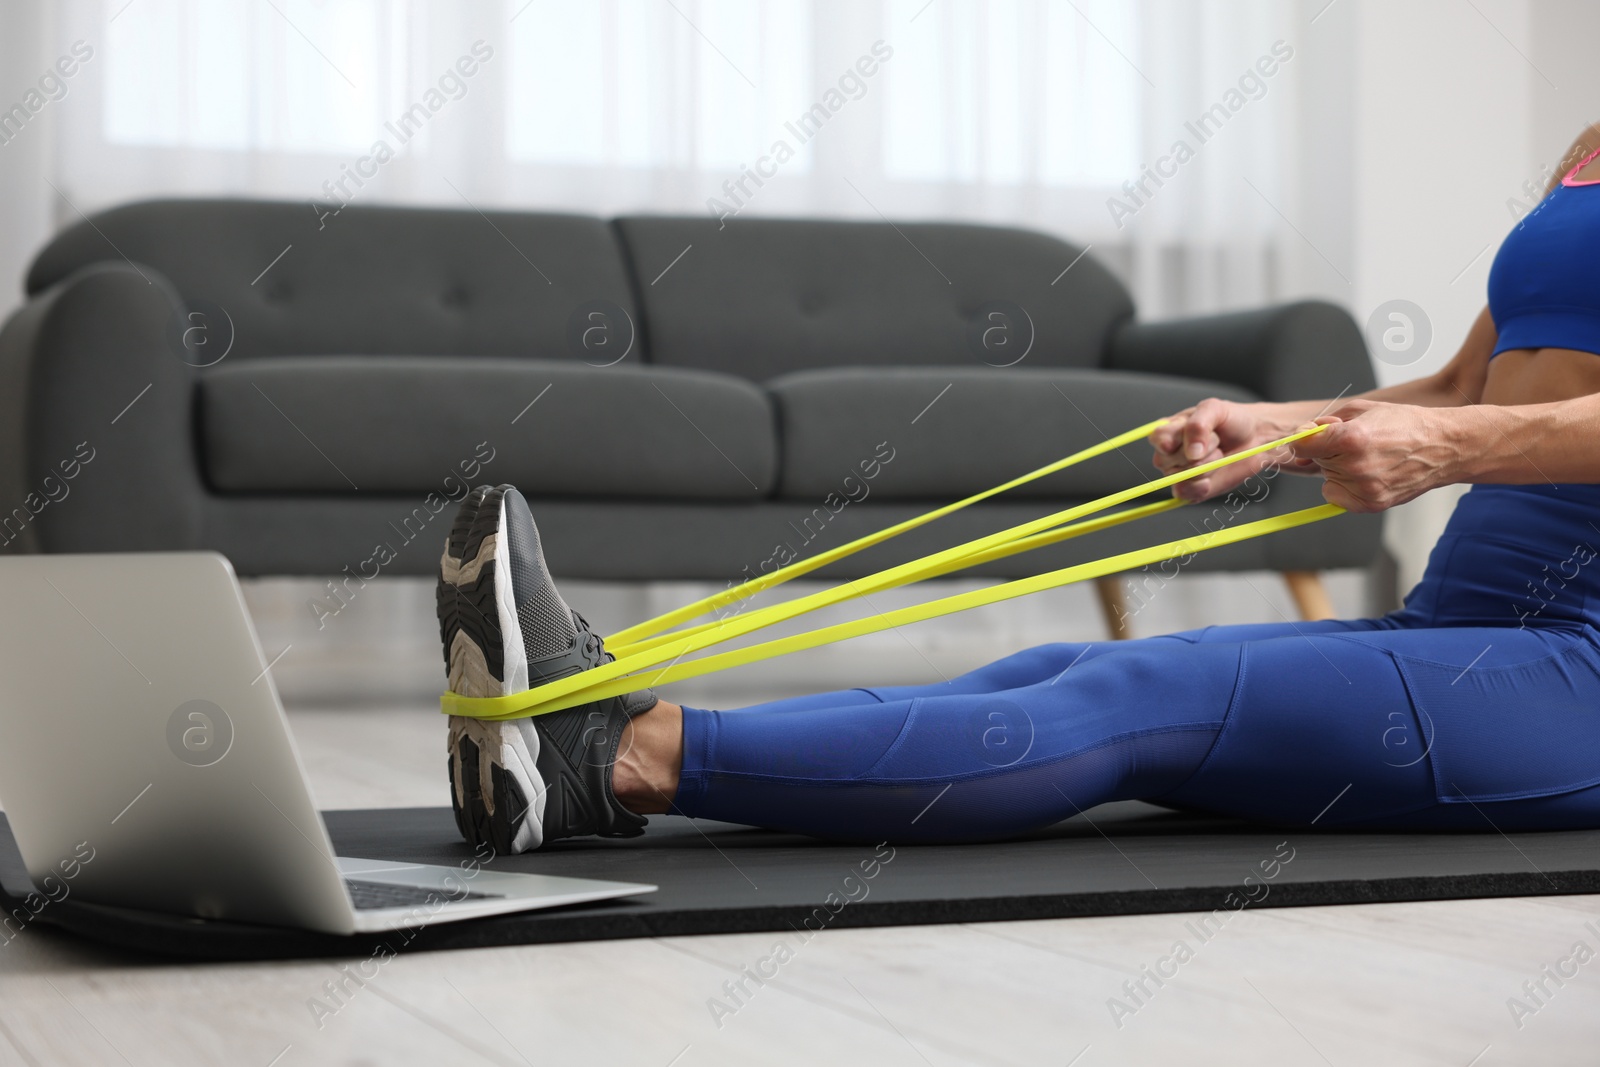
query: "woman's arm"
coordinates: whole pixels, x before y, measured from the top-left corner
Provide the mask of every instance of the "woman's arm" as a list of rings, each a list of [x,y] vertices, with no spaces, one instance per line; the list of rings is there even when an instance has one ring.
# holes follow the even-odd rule
[[[1164,473],[1170,473],[1284,436],[1349,400],[1340,399],[1274,403],[1243,404],[1211,398],[1174,416],[1149,437],[1155,448],[1154,465]],[[1365,393],[1351,399],[1434,408],[1477,403],[1481,398],[1497,334],[1487,308],[1476,319],[1459,351],[1442,369],[1430,375]],[[1275,464],[1299,473],[1316,473],[1316,464],[1273,451],[1174,487],[1174,495],[1193,502],[1230,490],[1261,469]]]
[[[1407,501],[1431,489],[1454,483],[1538,484],[1543,483],[1600,483],[1600,393],[1552,403],[1511,406],[1473,405],[1434,409],[1359,400],[1315,421],[1331,424],[1329,429],[1290,445],[1299,461],[1313,463],[1326,478],[1324,497],[1331,503],[1359,512],[1380,511]]]

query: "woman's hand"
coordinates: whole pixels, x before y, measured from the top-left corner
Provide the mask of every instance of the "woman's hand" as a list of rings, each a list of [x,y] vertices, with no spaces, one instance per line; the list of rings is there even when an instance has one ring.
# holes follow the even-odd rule
[[[1330,428],[1289,445],[1300,462],[1314,465],[1326,479],[1323,494],[1326,501],[1354,512],[1378,512],[1408,501],[1433,488],[1463,480],[1463,452],[1456,426],[1461,408],[1436,408],[1353,400],[1314,421]]]
[[[1305,418],[1312,413],[1302,406],[1265,403],[1241,403],[1210,398],[1175,415],[1148,437],[1155,449],[1153,464],[1164,474],[1172,474],[1287,435],[1306,423]],[[1274,464],[1297,473],[1315,473],[1317,468],[1311,460],[1297,460],[1287,447],[1273,450],[1174,486],[1172,495],[1189,502],[1199,501],[1231,490],[1261,470]]]

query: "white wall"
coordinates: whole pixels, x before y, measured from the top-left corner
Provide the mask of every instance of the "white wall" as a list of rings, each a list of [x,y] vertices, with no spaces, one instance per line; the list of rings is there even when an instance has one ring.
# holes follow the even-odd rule
[[[1494,249],[1511,223],[1503,201],[1534,168],[1528,66],[1472,6],[1453,0],[1409,0],[1405,5],[1364,0],[1355,6],[1359,45],[1354,92],[1357,134],[1354,147],[1354,310],[1360,315],[1388,299],[1403,298],[1417,302],[1433,321],[1434,341],[1428,354],[1416,365],[1400,369],[1378,364],[1385,384],[1437,369],[1453,354],[1485,300],[1485,284]],[[1530,5],[1523,0],[1479,5],[1506,35],[1526,49]]]
[[[1600,5],[1589,0],[1539,0],[1533,6],[1533,16],[1526,44],[1518,42],[1542,74],[1530,78],[1532,111],[1530,129],[1536,156],[1542,161],[1553,162],[1580,128],[1600,120],[1600,64],[1595,63],[1595,47],[1600,41]]]

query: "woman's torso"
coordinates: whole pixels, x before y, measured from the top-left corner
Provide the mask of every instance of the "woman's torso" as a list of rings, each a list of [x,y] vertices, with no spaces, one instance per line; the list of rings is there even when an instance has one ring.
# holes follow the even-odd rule
[[[1426,574],[1401,613],[1412,625],[1600,626],[1600,484],[1478,485],[1462,499],[1433,552]],[[1600,392],[1600,276],[1591,267],[1591,250],[1600,249],[1600,152],[1576,166],[1558,187],[1506,237],[1490,275],[1491,310],[1501,340],[1490,362],[1480,400],[1484,405],[1516,405],[1554,402]]]
[[[1480,402],[1497,406],[1553,402],[1600,391],[1600,299],[1600,279],[1594,271],[1594,251],[1600,248],[1600,155],[1597,151],[1575,166],[1545,199],[1509,233],[1496,256],[1489,280],[1490,308],[1500,338],[1490,362]]]
[[[1480,403],[1491,405],[1519,405],[1555,402],[1600,392],[1600,355],[1572,349],[1545,348],[1533,350],[1508,350],[1495,357],[1490,364]],[[1600,289],[1600,275],[1595,283]]]

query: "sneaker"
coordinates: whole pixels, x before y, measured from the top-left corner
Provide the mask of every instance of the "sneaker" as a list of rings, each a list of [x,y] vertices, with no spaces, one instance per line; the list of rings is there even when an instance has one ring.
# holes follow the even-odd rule
[[[441,558],[436,604],[450,689],[466,697],[508,696],[613,660],[581,615],[571,610],[555,588],[542,555],[539,535],[525,499],[514,487],[477,487],[462,503]],[[449,768],[454,812],[460,833],[475,846],[487,844],[500,853],[522,853],[561,838],[584,835],[625,837],[641,835],[646,819],[621,807],[611,790],[612,770],[625,723],[656,703],[653,692],[644,690],[544,715],[497,723],[452,715],[449,721]]]

